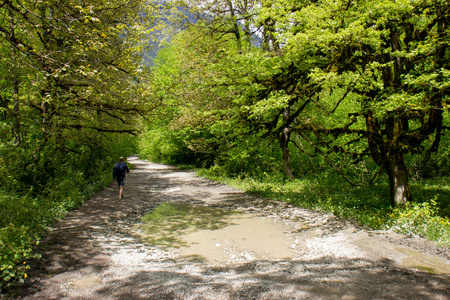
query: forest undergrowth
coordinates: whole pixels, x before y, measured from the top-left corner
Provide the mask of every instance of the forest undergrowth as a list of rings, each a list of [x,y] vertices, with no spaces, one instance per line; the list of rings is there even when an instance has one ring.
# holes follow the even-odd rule
[[[84,180],[80,177],[73,179],[65,179],[54,189],[49,193],[44,195],[34,196],[29,194],[21,195],[1,192],[0,197],[0,254],[0,275],[2,280],[0,286],[0,290],[7,288],[12,284],[23,282],[27,277],[27,270],[30,268],[28,263],[30,259],[39,258],[39,254],[34,251],[34,246],[39,245],[40,240],[56,221],[64,217],[67,212],[77,207],[85,201],[97,191],[103,188],[111,182],[111,176],[110,172],[105,170],[102,174],[88,180]]]
[[[86,147],[82,148],[83,153],[70,152],[66,153],[60,152],[51,147],[42,149],[39,155],[31,155],[26,151],[3,151],[0,170],[2,187],[0,191],[0,297],[12,285],[22,283],[26,279],[30,260],[39,258],[39,254],[35,249],[50,228],[68,212],[78,207],[98,191],[110,184],[112,180],[112,167],[119,157],[133,152],[133,141],[126,138],[120,138],[124,145],[111,145],[107,143],[90,148]]]

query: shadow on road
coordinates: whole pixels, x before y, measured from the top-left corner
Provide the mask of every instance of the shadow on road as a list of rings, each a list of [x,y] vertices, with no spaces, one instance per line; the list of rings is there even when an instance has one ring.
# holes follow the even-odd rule
[[[301,233],[303,228],[314,229],[317,235],[331,235],[348,229],[348,223],[322,214],[312,212],[308,218],[303,215],[286,215],[285,204],[255,197],[196,176],[191,172],[160,164],[153,164],[133,158],[129,161],[135,166],[127,178],[124,199],[118,200],[117,188],[114,183],[94,196],[78,209],[68,214],[43,241],[37,250],[42,254],[42,259],[33,263],[29,278],[25,284],[12,289],[9,299],[396,299],[401,298],[450,299],[449,276],[424,273],[400,267],[391,260],[382,256],[372,259],[338,257],[331,254],[312,259],[300,256],[287,260],[258,260],[217,266],[187,260],[171,250],[155,246],[146,246],[132,237],[132,228],[147,214],[163,203],[187,204],[191,206],[205,205],[259,215],[276,215],[279,219],[292,218],[292,223],[303,225],[296,230]],[[212,222],[205,222],[206,226],[211,226]]]

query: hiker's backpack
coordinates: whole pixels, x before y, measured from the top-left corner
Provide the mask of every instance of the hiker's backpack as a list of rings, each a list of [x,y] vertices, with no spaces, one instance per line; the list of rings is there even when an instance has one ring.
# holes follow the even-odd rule
[[[116,178],[120,178],[124,177],[125,171],[125,167],[124,163],[116,163],[113,169],[113,177]]]

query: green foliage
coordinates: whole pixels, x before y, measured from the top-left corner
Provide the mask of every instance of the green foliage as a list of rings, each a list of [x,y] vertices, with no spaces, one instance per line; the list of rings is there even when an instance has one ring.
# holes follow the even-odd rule
[[[273,17],[278,34],[278,40],[285,45],[284,58],[298,64],[306,60],[312,62],[308,72],[310,85],[320,88],[320,94],[316,93],[317,99],[314,104],[319,109],[309,111],[307,118],[296,118],[300,134],[307,130],[318,134],[316,145],[324,152],[332,151],[357,155],[368,155],[390,175],[393,204],[405,203],[411,199],[403,158],[404,153],[436,152],[442,135],[442,130],[446,125],[444,114],[449,99],[447,90],[449,53],[448,22],[443,21],[448,14],[448,7],[441,2],[415,1],[392,1],[374,0],[365,2],[331,1],[310,2],[276,1],[277,5],[263,7],[261,15]],[[347,91],[338,102],[324,95],[324,92]],[[321,113],[336,122],[321,122]],[[394,183],[402,181],[403,196]]]
[[[450,217],[450,186],[448,183],[449,176],[438,176],[440,177],[428,178],[429,177],[416,179],[412,181],[412,186],[415,191],[414,197],[416,201],[409,205],[414,205],[418,203],[422,203],[429,202],[431,197],[435,200],[437,205],[434,209],[435,213],[444,218],[446,217]]]
[[[404,203],[412,199],[404,165],[404,153],[436,152],[448,122],[445,117],[448,104],[449,54],[447,11],[448,7],[441,2],[372,0],[361,3],[345,1],[293,1],[277,0],[267,3],[217,1],[215,5],[199,0],[185,4],[200,16],[203,9],[214,18],[205,18],[189,26],[175,37],[171,46],[158,61],[158,66],[154,71],[157,96],[165,105],[174,107],[172,118],[167,124],[177,130],[183,128],[202,134],[188,136],[184,141],[194,153],[205,153],[208,148],[217,159],[215,169],[228,169],[235,162],[241,164],[253,151],[244,145],[248,137],[262,137],[270,141],[279,140],[284,159],[282,163],[285,173],[290,179],[288,144],[295,143],[300,151],[309,151],[310,155],[322,154],[330,164],[337,166],[341,173],[358,173],[360,169],[369,168],[368,173],[377,173],[380,167],[387,173],[392,187],[391,201],[393,205]],[[252,43],[251,26],[259,32],[260,44]],[[402,194],[394,182],[401,182],[405,188]],[[208,128],[219,128],[220,136]],[[373,164],[366,163],[365,156],[373,159]],[[304,148],[296,139],[310,145]],[[229,14],[216,8],[226,8]],[[232,173],[237,172],[230,169],[224,172]]]
[[[33,247],[53,224],[64,216],[66,212],[77,207],[100,189],[111,183],[112,178],[111,173],[112,167],[117,160],[119,156],[126,156],[135,153],[135,142],[133,138],[111,135],[107,138],[99,138],[91,143],[91,147],[83,146],[77,148],[77,152],[67,152],[50,144],[30,149],[24,147],[6,150],[5,144],[0,161],[1,187],[0,200],[0,289],[6,288],[10,283],[22,281],[26,277],[27,261],[32,258],[38,257],[38,253],[33,252]]]
[[[191,152],[183,142],[184,136],[182,133],[168,130],[165,126],[164,126],[148,130],[139,136],[139,152],[141,157],[148,159],[152,161],[170,164],[190,164],[194,163],[192,160],[193,156]]]
[[[281,154],[279,150],[276,146],[261,138],[252,136],[248,136],[246,137],[236,138],[232,145],[225,145],[220,148],[215,158],[214,165],[210,169],[210,173],[222,176],[240,177],[244,176],[265,176],[262,174],[277,174],[281,170],[279,162]]]
[[[387,226],[391,229],[404,234],[414,234],[428,238],[446,246],[450,246],[450,221],[448,217],[440,217],[438,212],[439,212],[437,201],[438,196],[435,196],[435,198],[426,202],[420,203],[408,203],[405,207],[399,208],[395,208],[390,217]]]
[[[24,225],[18,227],[12,224],[8,225],[8,226],[0,228],[0,277],[2,281],[0,283],[0,289],[13,281],[18,281],[22,282],[27,276],[27,270],[29,267],[26,261],[30,259],[39,257],[39,255],[32,253],[31,245],[38,242],[36,238],[28,227]]]
[[[104,132],[136,132],[135,126],[137,115],[150,109],[146,102],[142,101],[146,95],[144,75],[147,69],[142,65],[142,55],[145,45],[149,40],[148,32],[153,26],[156,13],[152,13],[153,7],[142,1],[135,1],[133,5],[125,5],[126,1],[72,1],[71,3],[58,1],[33,1],[26,0],[19,3],[13,0],[0,7],[0,11],[9,21],[0,23],[1,38],[0,43],[0,51],[11,60],[2,62],[0,80],[2,88],[0,94],[0,107],[3,112],[2,119],[7,128],[0,131],[2,143],[36,140],[33,135],[38,135],[41,143],[50,140],[59,147],[76,142],[80,145],[89,142],[93,131]],[[121,10],[116,9],[117,5],[123,5]]]
[[[147,103],[142,101],[147,93],[144,89],[146,69],[141,65],[143,46],[148,40],[149,29],[154,25],[153,7],[136,0],[133,5],[123,5],[119,11],[116,7],[129,1],[32,1],[5,1],[0,7],[0,13],[4,18],[0,25],[0,249],[0,288],[24,278],[27,260],[35,256],[31,248],[52,224],[69,210],[78,206],[97,190],[111,181],[111,166],[118,158],[135,152],[135,141],[120,136],[119,133],[135,133],[139,114],[149,110]],[[143,29],[144,21],[149,26]]]
[[[443,135],[440,142],[441,146],[437,152],[430,155],[412,155],[408,156],[408,162],[411,179],[424,178],[434,178],[445,177],[450,171],[450,160],[448,159],[450,155],[450,137],[447,135]],[[445,117],[449,117],[447,114]]]
[[[268,56],[258,48],[247,49],[243,56],[233,39],[224,37],[219,33],[208,34],[203,27],[191,27],[175,36],[171,45],[160,52],[157,57],[152,79],[153,98],[158,100],[162,103],[141,140],[141,153],[153,160],[174,163],[182,161],[200,166],[216,166],[215,171],[232,175],[244,172],[270,172],[280,167],[274,166],[275,159],[263,159],[270,150],[278,155],[279,151],[268,141],[249,132],[242,115],[249,116],[250,122],[260,119],[266,119],[265,115],[269,115],[285,104],[286,99],[276,94],[271,100],[276,107],[266,109],[263,104],[258,107],[250,107],[247,98],[259,92],[260,84],[253,82],[254,77],[262,78],[271,75],[279,69],[280,58]],[[252,165],[261,166],[257,171]],[[191,43],[194,35],[197,43]]]
[[[149,26],[143,30],[143,22],[153,23],[155,15],[151,13],[153,8],[142,1],[135,1],[133,5],[123,5],[119,11],[116,7],[129,1],[30,1],[5,1],[0,7],[0,13],[4,18],[0,25],[0,157],[0,244],[1,288],[13,281],[23,279],[26,260],[34,256],[31,248],[45,230],[69,210],[76,207],[90,196],[93,192],[111,181],[111,165],[118,157],[133,153],[134,144],[111,133],[136,132],[137,115],[149,109],[147,103],[142,101],[146,92],[143,88],[145,68],[141,66],[142,60],[143,44],[147,43]],[[128,143],[118,147],[113,145],[113,139],[117,143]]]
[[[45,230],[55,222],[64,216],[66,212],[79,206],[82,202],[86,200],[95,192],[104,187],[111,182],[111,178],[110,169],[103,171],[105,175],[97,174],[88,179],[78,176],[71,178],[55,178],[55,181],[61,179],[61,184],[51,187],[47,187],[47,195],[32,196],[4,195],[0,198],[0,221],[0,277],[2,281],[0,284],[0,290],[7,287],[12,282],[22,281],[26,276],[27,263],[28,259],[40,257],[38,253],[33,252],[33,246],[38,242],[40,237],[45,234]]]

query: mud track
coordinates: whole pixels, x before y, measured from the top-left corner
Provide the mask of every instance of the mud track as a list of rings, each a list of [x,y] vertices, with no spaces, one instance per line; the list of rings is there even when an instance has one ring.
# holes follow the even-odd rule
[[[416,237],[407,237],[389,232],[372,231],[349,221],[342,220],[328,214],[292,207],[286,204],[249,195],[229,187],[198,177],[193,172],[180,170],[170,166],[146,162],[133,157],[128,161],[136,167],[127,178],[124,199],[119,200],[115,183],[94,196],[77,210],[68,214],[41,244],[42,259],[34,264],[26,284],[13,289],[10,299],[450,299],[450,250]],[[285,229],[282,233],[292,254],[290,258],[266,258],[254,255],[255,250],[238,248],[228,250],[228,261],[216,262],[205,259],[190,259],[179,249],[144,244],[136,236],[136,226],[144,215],[152,211],[159,205],[166,202],[187,204],[193,206],[209,206],[219,209],[240,211],[252,216],[264,217]]]

